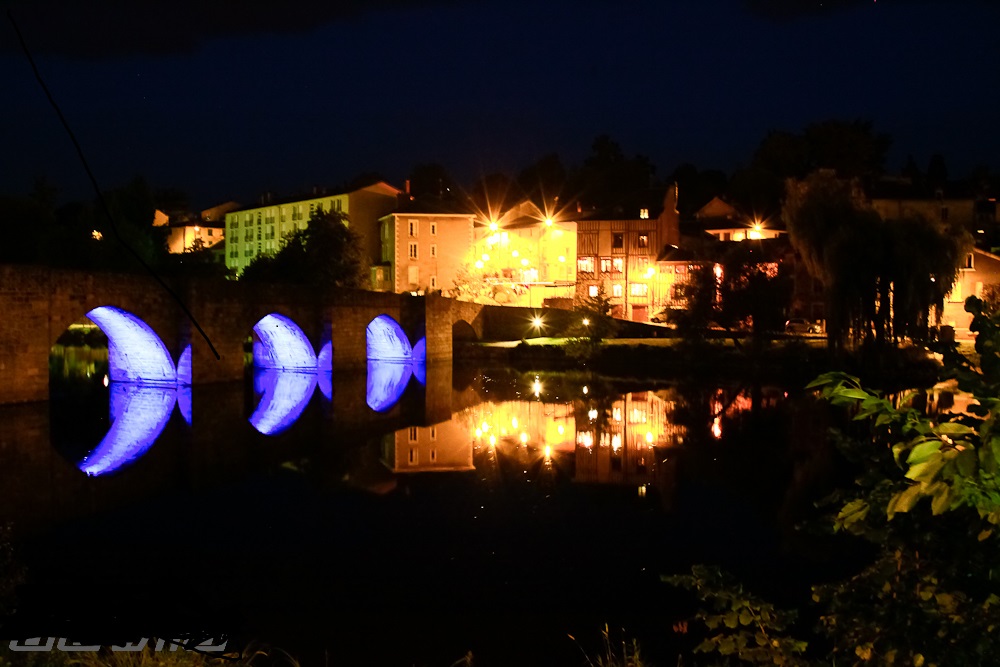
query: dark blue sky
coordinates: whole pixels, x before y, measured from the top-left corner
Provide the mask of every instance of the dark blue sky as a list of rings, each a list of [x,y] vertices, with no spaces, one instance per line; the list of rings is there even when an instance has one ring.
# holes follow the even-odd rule
[[[518,169],[549,152],[557,151],[567,165],[583,159],[596,135],[610,134],[628,154],[646,153],[664,178],[682,160],[730,171],[748,158],[769,129],[801,130],[807,123],[832,118],[867,118],[894,138],[888,167],[897,171],[910,152],[923,167],[933,152],[944,153],[952,176],[963,176],[978,162],[1000,169],[999,8],[988,2],[901,1],[717,0],[666,3],[662,0],[440,1],[242,3],[26,0],[8,3],[47,82],[77,134],[102,186],[111,188],[141,173],[156,187],[176,187],[189,193],[196,207],[234,198],[247,203],[267,188],[283,194],[316,184],[334,185],[365,171],[381,171],[399,186],[414,163],[438,161],[466,183],[489,171]],[[26,193],[35,175],[46,174],[66,198],[90,198],[89,185],[70,143],[44,97],[5,17],[0,30],[0,73],[7,102],[0,137],[0,193]]]

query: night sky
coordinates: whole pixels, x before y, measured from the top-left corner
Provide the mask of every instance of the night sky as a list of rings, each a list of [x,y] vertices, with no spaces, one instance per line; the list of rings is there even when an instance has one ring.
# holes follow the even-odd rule
[[[909,153],[925,168],[932,152],[944,153],[951,177],[963,177],[978,163],[1000,170],[1000,3],[940,1],[690,0],[419,1],[279,2],[25,0],[7,2],[43,75],[79,139],[102,186],[114,187],[142,174],[155,188],[181,188],[198,208],[233,198],[249,204],[265,189],[285,194],[318,184],[332,187],[363,172],[380,172],[399,186],[415,163],[440,162],[465,184],[493,171],[514,171],[555,150],[567,166],[583,159],[596,135],[609,134],[629,154],[648,154],[663,179],[682,161],[729,172],[748,160],[769,129],[799,130],[814,120],[864,118],[894,138],[887,168],[898,172]],[[8,18],[0,26],[0,72],[5,100],[0,142],[0,194],[25,194],[38,174],[59,187],[61,200],[92,198],[89,183],[68,138],[34,78]]]

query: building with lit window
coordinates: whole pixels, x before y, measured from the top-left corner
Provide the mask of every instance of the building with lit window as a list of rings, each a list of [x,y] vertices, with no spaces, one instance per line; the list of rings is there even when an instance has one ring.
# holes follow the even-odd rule
[[[579,220],[577,224],[576,295],[578,299],[597,296],[602,286],[613,303],[613,316],[645,323],[653,315],[663,308],[669,296],[670,285],[666,276],[660,274],[657,261],[665,247],[678,245],[680,241],[679,216],[676,208],[677,188],[673,185],[667,189],[662,210],[656,218],[648,217],[649,208],[639,210],[639,218],[621,219]]]
[[[474,214],[451,212],[448,208],[433,204],[410,202],[399,210],[379,218],[381,256],[379,262],[371,266],[371,285],[376,291],[409,292],[446,291],[453,288],[473,242]]]
[[[494,219],[482,214],[476,218],[472,245],[465,258],[464,268],[481,287],[477,300],[505,305],[541,307],[547,299],[571,299],[575,296],[577,245],[577,223],[544,212],[533,203],[525,200]]]
[[[348,192],[326,194],[316,189],[312,195],[278,200],[269,194],[262,197],[258,206],[238,209],[225,213],[225,226],[227,241],[226,267],[240,274],[257,256],[277,253],[284,237],[307,227],[309,219],[314,212],[338,212],[346,215],[348,226],[358,234],[365,266],[374,265],[380,261],[381,255],[379,219],[397,207],[400,190],[384,182],[379,182]]]
[[[202,211],[197,216],[188,211],[172,211],[168,213],[158,210],[154,212],[153,227],[168,227],[167,246],[168,252],[177,254],[199,249],[210,249],[224,240],[224,217],[227,212],[240,208],[237,202],[227,202]]]

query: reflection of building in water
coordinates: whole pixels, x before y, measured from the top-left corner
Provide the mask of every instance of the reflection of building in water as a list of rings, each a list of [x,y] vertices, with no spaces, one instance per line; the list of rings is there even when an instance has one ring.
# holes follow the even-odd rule
[[[637,485],[656,484],[657,470],[661,457],[656,450],[675,446],[683,442],[684,428],[668,421],[667,415],[674,405],[669,392],[649,392],[628,393],[611,404],[609,413],[602,416],[594,404],[582,403],[588,422],[580,425],[576,437],[575,480],[579,482]]]
[[[734,396],[731,391],[719,388],[709,403],[713,421],[711,428],[712,436],[716,439],[721,439],[723,430],[722,425],[723,416],[730,419],[738,417],[741,413],[752,411],[756,399],[758,409],[770,408],[775,406],[783,399],[784,394],[773,388],[759,388],[755,396],[753,392],[744,389],[738,391]]]
[[[385,435],[382,442],[382,462],[394,472],[459,471],[473,470],[473,443],[466,430],[459,420],[452,420],[428,426],[413,426]]]
[[[546,403],[539,401],[509,401],[500,403],[483,403],[462,412],[461,418],[466,432],[470,434],[478,447],[493,445],[500,447],[513,447],[522,446],[541,449],[548,447],[550,452],[572,452],[575,429],[575,417],[572,403]]]

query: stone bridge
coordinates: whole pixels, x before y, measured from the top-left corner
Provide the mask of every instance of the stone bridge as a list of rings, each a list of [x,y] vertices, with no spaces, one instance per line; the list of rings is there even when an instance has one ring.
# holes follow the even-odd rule
[[[329,342],[332,346],[332,369],[363,368],[367,357],[366,328],[381,314],[393,319],[413,344],[425,337],[427,363],[452,361],[453,329],[482,338],[485,306],[461,303],[435,295],[424,296],[345,290],[325,298],[303,287],[216,281],[209,283],[192,279],[173,281],[171,285],[220,354],[218,360],[174,298],[149,275],[88,272],[39,267],[2,265],[0,275],[0,404],[48,399],[50,348],[71,324],[81,322],[95,307],[110,306],[134,315],[162,340],[174,364],[190,345],[192,385],[243,379],[246,362],[246,345],[257,323],[269,314],[278,314],[296,323],[317,353]]]

